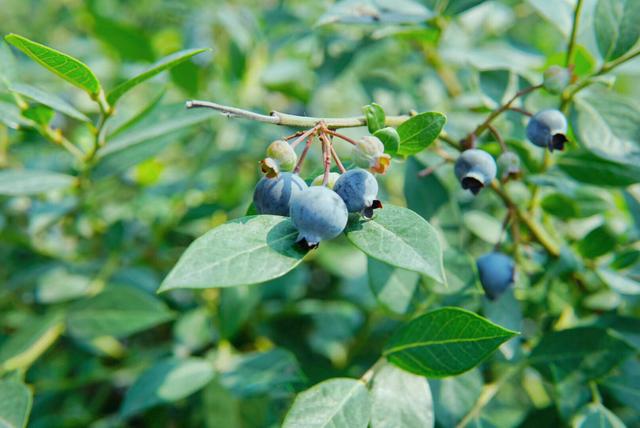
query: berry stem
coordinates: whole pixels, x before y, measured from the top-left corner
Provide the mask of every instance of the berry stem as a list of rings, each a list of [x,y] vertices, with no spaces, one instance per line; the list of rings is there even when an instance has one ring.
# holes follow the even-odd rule
[[[328,134],[339,138],[353,145],[357,145],[357,141],[348,137],[344,135],[328,129],[325,129],[324,132]]]
[[[528,87],[519,91],[511,98],[505,103],[492,112],[485,120],[485,121],[476,127],[476,129],[469,134],[466,139],[470,140],[474,137],[478,137],[486,130],[487,130],[492,121],[505,111],[511,108],[511,106],[517,99],[526,95],[542,87],[540,83],[539,85],[536,85]]]
[[[313,135],[319,129],[319,125],[317,125],[313,127],[306,131],[302,131],[298,134],[300,134],[296,140],[290,143],[291,147],[295,149],[297,145],[308,137]],[[296,135],[295,133],[294,136]]]
[[[531,117],[533,116],[533,114],[525,109],[517,107],[513,107],[509,107],[510,112],[511,111],[517,112],[526,116]]]
[[[330,147],[332,156],[341,174],[346,172],[346,169],[339,158],[335,149],[332,144]]]
[[[293,173],[298,175],[302,167],[302,165],[311,146],[313,142],[313,136],[309,136],[306,143],[304,148],[294,168]]]
[[[444,165],[448,162],[445,158],[442,161],[436,164],[426,168],[418,172],[418,176],[421,177],[426,177],[430,175],[435,172],[438,168]]]
[[[328,186],[329,178],[331,163],[331,143],[329,139],[325,134],[321,134],[322,148],[323,159],[324,169],[323,182],[323,186]]]
[[[283,126],[299,127],[308,128],[313,127],[322,121],[327,129],[333,129],[366,126],[366,118],[361,116],[346,118],[324,118],[300,116],[273,111],[268,115],[261,114],[238,108],[206,101],[194,100],[186,101],[186,108],[190,109],[197,108],[206,108],[215,110],[220,112],[227,117],[234,117],[247,119],[260,122]],[[408,114],[398,116],[387,116],[385,120],[385,126],[397,126],[411,118]]]
[[[488,128],[491,133],[499,144],[503,153],[507,153],[508,149],[504,141],[504,140],[497,129],[492,125],[488,125]]]

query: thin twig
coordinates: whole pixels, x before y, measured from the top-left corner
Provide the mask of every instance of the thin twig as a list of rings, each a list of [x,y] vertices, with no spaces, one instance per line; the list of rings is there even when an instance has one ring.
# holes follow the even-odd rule
[[[331,146],[331,153],[334,160],[341,174],[346,172],[346,169],[339,158],[336,151],[334,146],[332,144]]]
[[[508,149],[504,141],[504,140],[496,128],[492,125],[488,125],[488,128],[491,133],[499,144],[503,153],[507,153]]]
[[[353,145],[357,145],[359,143],[353,139],[344,135],[328,129],[325,129],[324,132],[331,135],[339,138]]]
[[[317,125],[312,128],[306,131],[301,131],[301,135],[294,141],[290,144],[292,148],[294,148],[302,141],[311,136],[319,129],[319,125]]]
[[[273,111],[269,115],[265,115],[234,107],[228,106],[206,101],[193,100],[185,102],[188,109],[197,108],[209,108],[220,112],[229,117],[238,117],[260,122],[283,126],[311,128],[320,122],[324,122],[325,126],[329,129],[333,129],[366,126],[366,118],[362,116],[347,118],[326,118],[299,116]],[[385,123],[386,126],[397,126],[409,119],[412,116],[406,115],[400,116],[386,116]]]
[[[568,67],[572,64],[574,52],[575,50],[577,33],[578,29],[581,10],[582,8],[583,0],[577,0],[576,6],[574,12],[572,27],[569,40],[568,42],[567,51],[565,62],[565,66]]]
[[[440,167],[444,165],[448,162],[445,158],[442,161],[436,164],[419,171],[417,175],[420,177],[426,177],[430,175],[434,172]]]
[[[510,111],[514,111],[527,116],[530,117],[534,116],[533,115],[533,114],[525,109],[511,106],[509,109]]]
[[[331,166],[331,142],[326,134],[321,134],[320,136],[322,143],[323,164],[324,166],[323,182],[322,183],[324,187],[328,186],[330,170]]]

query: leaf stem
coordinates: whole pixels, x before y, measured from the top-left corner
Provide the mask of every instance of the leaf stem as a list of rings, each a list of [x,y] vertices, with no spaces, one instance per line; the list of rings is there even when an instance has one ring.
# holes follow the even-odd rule
[[[209,108],[220,112],[227,117],[235,117],[282,126],[301,127],[310,128],[322,121],[328,129],[333,129],[366,126],[366,120],[364,116],[360,116],[348,118],[326,118],[299,116],[273,111],[268,115],[261,114],[238,108],[206,101],[193,100],[185,102],[188,109],[197,108]],[[412,116],[406,115],[399,116],[387,116],[385,120],[385,126],[398,126],[407,120]]]
[[[565,63],[565,67],[569,67],[572,63],[575,50],[576,43],[577,33],[581,11],[583,3],[583,0],[577,0],[577,3],[574,12],[572,27],[568,43],[566,56]]]

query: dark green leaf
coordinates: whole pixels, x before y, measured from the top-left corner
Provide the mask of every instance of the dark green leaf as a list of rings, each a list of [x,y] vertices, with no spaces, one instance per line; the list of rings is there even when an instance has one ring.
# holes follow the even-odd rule
[[[605,186],[616,186],[625,187],[640,182],[640,164],[636,163],[624,163],[606,159],[588,151],[580,150],[582,151],[571,151],[558,158],[558,167],[573,178],[584,183]]]
[[[323,428],[327,427],[344,428],[366,428],[369,422],[371,411],[371,406],[369,393],[364,383],[358,380],[343,378],[335,378],[323,382],[303,392],[297,396],[283,423],[283,428]]]
[[[409,158],[406,163],[404,187],[403,191],[408,207],[419,214],[427,220],[430,220],[449,200],[449,195],[448,191],[436,174],[432,173],[426,177],[418,177],[418,173],[423,169],[423,165],[414,158]]]
[[[11,85],[10,90],[21,95],[31,99],[41,104],[75,119],[86,122],[91,121],[87,116],[77,110],[72,106],[62,99],[56,96],[38,88],[29,85],[16,83],[16,84]]]
[[[587,379],[594,379],[606,374],[621,363],[636,351],[626,342],[611,334],[607,330],[591,327],[581,327],[551,333],[544,336],[529,356],[530,363],[549,379],[559,382],[578,371]]]
[[[442,251],[438,235],[431,225],[415,213],[405,208],[385,204],[384,208],[378,211],[372,220],[360,220],[352,222],[347,226],[347,238],[369,256],[393,266],[424,274],[440,282],[445,282]]]
[[[640,27],[638,23],[640,20],[640,3],[635,0],[599,0],[595,9],[594,24],[596,39],[599,51],[605,60],[612,60],[621,56],[631,49],[636,43],[640,37]]]
[[[8,380],[0,380],[0,427],[5,428],[21,428],[26,427],[32,405],[32,391],[24,384],[15,380]]]
[[[412,117],[400,125],[397,129],[400,139],[400,145],[398,149],[398,154],[406,156],[412,155],[421,151],[433,143],[440,134],[446,122],[446,118],[443,114],[435,112],[425,112]]]
[[[591,403],[574,417],[572,424],[572,428],[626,428],[626,426],[616,415],[599,403]]]
[[[100,93],[101,89],[100,83],[91,70],[84,64],[78,60],[70,56],[41,44],[32,41],[16,34],[10,34],[5,36],[5,40],[23,52],[32,59],[40,64],[55,74],[76,86],[88,92],[91,96],[95,97]]]
[[[434,420],[433,403],[429,386],[425,378],[408,373],[390,365],[384,365],[375,375],[371,389],[372,399],[372,407],[371,428],[421,427],[426,428],[434,426]]]
[[[165,322],[173,318],[173,314],[162,301],[144,291],[128,286],[108,286],[104,291],[88,300],[80,302],[70,310],[67,321],[69,332],[74,336],[81,339],[91,339],[104,336],[124,337],[148,329]]]
[[[446,307],[426,313],[402,326],[392,337],[384,349],[384,354],[390,362],[405,370],[419,375],[438,378],[463,373],[479,364],[490,355],[503,343],[519,333],[505,329],[473,313],[460,308]]]
[[[91,8],[93,27],[96,36],[115,51],[123,60],[152,62],[155,58],[153,47],[149,38],[143,32],[141,26],[133,26],[122,23],[103,16],[96,11],[95,8]]]
[[[158,404],[177,401],[190,395],[204,387],[214,378],[214,368],[212,363],[200,358],[191,357],[186,359],[178,359],[172,358],[160,361],[155,365],[144,372],[129,389],[126,394],[120,412],[123,417],[129,417]]]
[[[385,113],[382,107],[375,103],[363,107],[363,111],[368,129],[369,133],[373,134],[377,131],[382,129],[385,125]]]
[[[289,219],[278,216],[262,216],[245,217],[229,222],[210,231],[196,240],[189,246],[176,265],[163,282],[159,291],[165,291],[177,288],[215,288],[260,283],[283,275],[299,264],[306,253],[296,243],[298,232]]]
[[[592,230],[583,238],[579,241],[578,246],[579,251],[585,258],[589,258],[591,259],[599,257],[606,254],[614,249],[617,243],[616,237],[611,229],[606,225],[602,225]]]
[[[127,92],[141,83],[149,79],[166,70],[168,70],[201,53],[207,51],[207,49],[190,49],[177,52],[164,58],[145,71],[124,82],[111,91],[107,96],[107,100],[111,105],[115,105],[118,100]]]
[[[3,342],[0,348],[0,372],[22,368],[23,369],[27,368],[38,358],[58,339],[64,328],[64,326],[57,314],[51,314],[42,317],[25,319],[24,324],[21,328],[12,334],[10,338]]]
[[[235,287],[223,289],[220,294],[220,300],[218,314],[218,322],[221,336],[226,339],[232,338],[251,316],[261,297],[260,288],[252,285],[242,285]]]

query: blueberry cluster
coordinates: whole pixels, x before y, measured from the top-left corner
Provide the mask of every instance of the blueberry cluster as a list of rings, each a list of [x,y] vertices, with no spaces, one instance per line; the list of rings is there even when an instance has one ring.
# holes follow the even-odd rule
[[[316,248],[321,241],[332,239],[341,234],[347,225],[349,213],[357,213],[367,218],[372,218],[374,209],[383,207],[377,198],[378,184],[373,174],[366,169],[360,168],[345,170],[336,158],[336,162],[343,171],[341,174],[327,171],[313,180],[310,187],[298,174],[300,164],[290,154],[295,152],[285,140],[277,140],[278,150],[268,151],[269,157],[260,162],[265,175],[256,186],[253,197],[254,206],[259,214],[290,216],[293,223],[299,232],[298,242],[306,248]],[[380,168],[380,159],[387,159],[382,153],[375,154],[366,143],[354,146],[354,151],[361,159],[366,157],[372,168]],[[358,153],[359,147],[367,149],[367,153]],[[284,142],[291,149],[284,148],[280,142]],[[293,172],[283,171],[290,168]],[[324,150],[331,150],[323,145]]]

